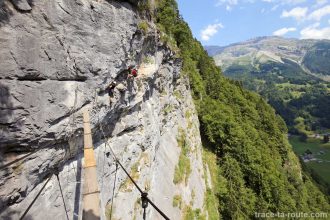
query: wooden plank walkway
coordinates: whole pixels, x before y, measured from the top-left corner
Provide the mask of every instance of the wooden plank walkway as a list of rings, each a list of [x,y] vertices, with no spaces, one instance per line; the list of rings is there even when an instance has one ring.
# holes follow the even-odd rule
[[[99,193],[100,193],[97,180],[97,175],[96,162],[95,158],[91,132],[90,119],[88,110],[83,111],[84,135],[84,172],[83,195],[83,220],[100,220],[100,202]]]

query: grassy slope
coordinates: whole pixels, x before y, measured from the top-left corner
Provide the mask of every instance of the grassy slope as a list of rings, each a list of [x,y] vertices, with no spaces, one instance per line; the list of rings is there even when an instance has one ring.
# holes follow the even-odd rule
[[[330,144],[322,144],[320,140],[310,139],[306,142],[299,141],[299,137],[295,136],[294,136],[289,139],[292,146],[297,155],[300,155],[304,153],[308,149],[314,154],[316,158],[321,159],[326,161],[319,163],[316,161],[307,162],[306,165],[307,166],[314,169],[324,180],[330,184]],[[326,153],[322,155],[317,155],[320,151],[324,151]]]

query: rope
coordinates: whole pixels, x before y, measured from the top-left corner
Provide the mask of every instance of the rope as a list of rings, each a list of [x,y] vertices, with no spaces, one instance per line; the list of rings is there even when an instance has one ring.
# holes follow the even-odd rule
[[[118,163],[121,167],[132,182],[139,191],[142,195],[144,193],[138,185],[134,180],[123,166],[119,161],[118,159],[117,161]]]
[[[20,218],[20,220],[23,220],[26,215],[29,211],[30,209],[33,205],[40,195],[42,191],[43,191],[47,184],[50,180],[53,175],[52,173],[48,178],[47,180],[40,190],[36,196],[30,204],[23,214]]]
[[[103,156],[103,162],[102,173],[104,173],[105,167],[106,153],[105,149],[104,151]],[[101,154],[99,149],[98,154],[97,162],[98,161],[100,161],[100,156]],[[102,178],[101,187],[101,191],[103,188],[104,182],[104,178]],[[100,124],[100,116],[98,116],[98,124]]]
[[[33,151],[35,152],[31,152],[15,160],[1,166],[0,167],[0,171],[20,161],[28,157],[29,156],[30,156],[36,153],[38,151]]]
[[[111,153],[115,160],[116,162],[118,160],[115,153],[114,152],[110,146],[110,144],[109,146],[106,140],[105,144],[108,145],[109,149],[110,149]],[[106,139],[106,138],[103,128],[102,124],[99,122],[101,133],[102,131],[102,135],[104,139],[105,141]]]
[[[67,209],[64,198],[58,174],[58,172],[57,170],[49,176],[46,182],[42,187],[36,196],[28,207],[20,218],[20,220],[24,219],[24,218],[40,195],[55,172],[58,181],[64,207],[67,219],[68,220],[69,220]],[[77,92],[78,86],[75,91],[75,99],[74,104],[71,108],[69,112],[70,114],[69,120],[67,124],[60,133],[62,133],[70,124],[71,132],[72,134],[72,123],[74,123],[75,119],[74,115],[74,111],[76,106],[77,100]],[[34,151],[22,157],[11,162],[0,167],[0,171],[1,170],[28,157],[34,154],[39,151]],[[69,153],[71,157],[71,152],[70,147],[69,145]],[[71,120],[72,118],[72,122],[71,124]]]
[[[117,169],[118,163],[122,169],[123,169],[125,173],[129,178],[138,190],[140,192],[141,196],[142,202],[144,201],[145,204],[142,204],[144,209],[144,219],[145,217],[145,210],[147,206],[148,202],[149,203],[156,209],[158,213],[162,215],[164,219],[169,220],[169,219],[152,201],[146,196],[148,195],[147,193],[142,191],[142,190],[130,175],[124,167],[120,162],[115,153],[108,142],[106,138],[104,130],[101,121],[100,123],[100,119],[98,116],[98,121],[99,125],[103,138],[104,138],[106,147],[108,147],[116,163],[116,171],[117,173]],[[111,216],[112,214],[112,207],[113,203],[112,201],[111,208]],[[93,104],[93,108],[96,104],[96,103],[95,101]],[[113,191],[114,193],[114,188]]]
[[[117,176],[118,164],[116,161],[116,167],[115,176],[113,188],[112,196],[111,200],[110,215],[110,220],[112,220],[112,213],[114,200],[115,192],[116,181],[117,177],[116,176]]]
[[[112,210],[114,194],[118,165],[123,169],[125,173],[129,178],[138,190],[140,192],[141,196],[142,203],[142,207],[144,210],[143,217],[145,220],[146,216],[146,208],[148,205],[149,202],[164,219],[169,220],[169,218],[148,198],[148,193],[144,192],[138,185],[130,175],[124,167],[120,162],[115,153],[108,142],[107,138],[106,138],[104,130],[101,121],[100,123],[100,118],[98,114],[98,121],[99,125],[103,138],[104,138],[106,147],[108,147],[116,163],[116,168],[114,184],[112,201],[111,205],[110,214],[110,220],[111,220],[112,214]],[[97,98],[96,100],[97,93],[95,93],[95,101],[93,102],[92,109],[94,108],[97,103]]]
[[[26,215],[34,204],[46,186],[47,184],[51,179],[54,173],[56,176],[58,181],[62,199],[64,206],[65,211],[67,219],[68,220],[69,220],[66,204],[64,198],[62,189],[58,174],[58,170],[55,170],[48,178],[47,180],[30,204],[19,219],[22,220],[23,220]],[[74,104],[71,108],[69,112],[70,114],[69,120],[67,124],[60,133],[61,133],[70,125],[71,134],[72,132],[72,124],[74,124],[75,120],[74,111],[76,106],[77,100],[77,92],[78,86],[75,91],[75,99]],[[22,157],[15,160],[4,165],[0,167],[0,170],[2,170],[13,164],[14,164],[34,154],[39,151],[35,151],[27,154]],[[71,151],[69,146],[69,153],[71,157]],[[72,118],[72,123],[71,121]]]
[[[65,215],[66,213],[67,220],[69,220],[68,213],[66,205],[63,194],[62,189],[60,182],[59,176],[57,171],[56,174],[55,174],[57,178],[60,190],[63,203],[64,207]]]
[[[155,208],[158,213],[162,215],[164,219],[169,220],[169,218],[155,205],[147,196],[146,198],[148,202],[149,203]]]
[[[106,147],[107,145],[110,150],[112,155],[117,164],[119,164],[122,169],[138,190],[139,191],[141,195],[142,203],[144,210],[144,218],[145,216],[145,208],[149,202],[164,219],[169,220],[169,219],[154,203],[148,198],[147,193],[142,191],[140,187],[138,185],[130,175],[124,167],[120,162],[110,145],[109,145],[104,132],[103,127],[101,123],[99,123],[102,134],[105,141]],[[143,204],[143,200],[144,202],[146,204]]]
[[[113,205],[114,201],[115,189],[117,177],[118,165],[118,163],[116,163],[116,168],[115,172],[114,183],[113,187],[111,200],[110,213],[110,220],[112,220]],[[95,95],[94,100],[92,109],[93,108],[98,104],[97,97],[97,93],[95,89]],[[98,124],[100,124],[100,128],[102,132],[103,136],[105,136],[103,128],[101,125],[100,118],[99,114],[98,117]],[[104,173],[105,161],[106,156],[106,152],[104,150],[104,156],[103,168],[102,173]],[[103,189],[103,185],[104,181],[102,180],[105,178],[102,178],[101,189]],[[100,154],[99,152],[98,155],[98,159],[99,161]]]

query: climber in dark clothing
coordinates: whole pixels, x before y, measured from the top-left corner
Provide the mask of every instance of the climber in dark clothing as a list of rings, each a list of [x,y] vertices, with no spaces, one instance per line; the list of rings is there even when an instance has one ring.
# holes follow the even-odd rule
[[[117,84],[117,83],[118,82],[114,81],[110,83],[108,87],[108,92],[110,97],[113,97],[113,91]]]
[[[117,83],[118,82],[114,81],[110,83],[108,87],[109,100],[110,104],[111,106],[111,104],[113,100],[112,100],[114,97],[114,90],[117,84]]]

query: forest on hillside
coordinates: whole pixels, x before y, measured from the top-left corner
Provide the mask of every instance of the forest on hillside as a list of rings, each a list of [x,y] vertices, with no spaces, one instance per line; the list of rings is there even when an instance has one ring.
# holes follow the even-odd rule
[[[230,78],[240,81],[245,88],[259,93],[276,111],[285,121],[291,134],[300,135],[303,139],[314,134],[325,134],[329,132],[330,128],[330,87],[329,78],[330,40],[300,40],[292,38],[274,37],[260,37],[253,40],[238,43],[224,47],[206,46],[207,51],[214,57],[216,64],[222,67],[225,75]]]
[[[291,134],[298,134],[305,137],[314,133],[323,133],[330,129],[330,84],[314,76],[308,75],[301,70],[300,67],[293,68],[287,65],[273,62],[267,62],[267,63],[259,65],[259,70],[247,69],[245,67],[233,65],[226,70],[226,75],[231,78],[239,80],[246,89],[254,91],[258,93],[268,101],[268,102],[285,121]]]
[[[158,1],[155,17],[159,29],[165,34],[160,38],[171,47],[183,61],[182,74],[189,78],[192,91],[198,111],[200,121],[204,147],[216,155],[217,166],[213,188],[208,190],[209,201],[214,197],[218,203],[216,212],[207,203],[208,213],[212,213],[209,219],[241,219],[254,218],[255,212],[318,212],[330,212],[329,199],[317,186],[310,176],[302,170],[299,160],[292,150],[287,138],[287,128],[285,122],[265,100],[260,96],[243,88],[240,82],[226,78],[215,64],[212,58],[208,56],[202,45],[194,38],[188,25],[179,14],[176,0]]]

